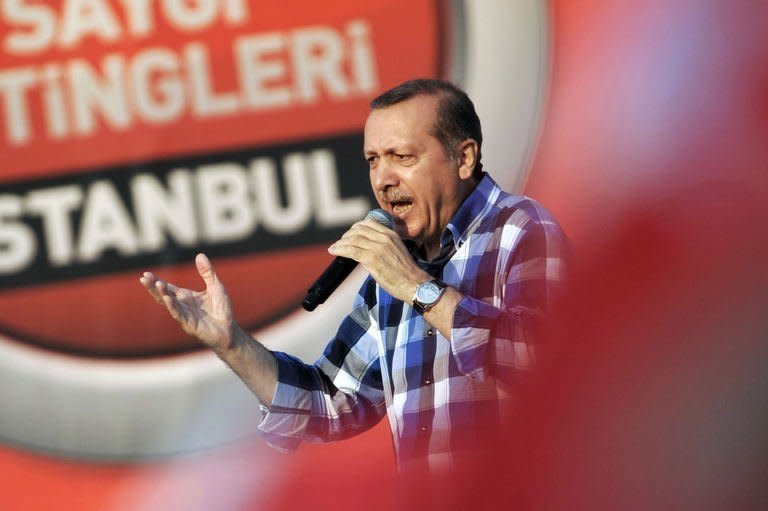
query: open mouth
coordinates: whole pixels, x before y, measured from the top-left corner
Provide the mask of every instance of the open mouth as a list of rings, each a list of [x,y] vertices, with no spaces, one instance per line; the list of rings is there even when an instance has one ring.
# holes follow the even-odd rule
[[[413,202],[408,200],[401,200],[399,201],[394,201],[390,202],[390,206],[394,214],[398,216],[402,216],[406,214],[413,206]]]

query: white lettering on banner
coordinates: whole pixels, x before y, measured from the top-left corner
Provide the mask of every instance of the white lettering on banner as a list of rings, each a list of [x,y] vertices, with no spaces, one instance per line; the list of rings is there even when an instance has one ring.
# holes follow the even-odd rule
[[[184,84],[174,76],[179,72],[180,64],[174,53],[169,50],[160,48],[144,50],[134,58],[130,80],[138,116],[147,122],[161,124],[169,121],[181,115],[184,109]],[[148,85],[154,76],[155,83],[154,89]]]
[[[27,5],[24,0],[6,0],[0,4],[0,12],[5,21],[10,25],[22,25],[23,30],[10,30],[6,35],[3,42],[3,50],[10,54],[24,54],[44,51],[51,46],[56,34],[56,19],[54,11],[50,7],[43,5]]]
[[[136,37],[142,37],[146,36],[152,32],[155,26],[154,21],[151,15],[151,3],[155,0],[119,0],[122,5],[129,29],[129,33]]]
[[[101,82],[86,61],[77,59],[71,62],[67,70],[71,87],[74,124],[75,131],[82,134],[89,134],[95,131],[97,126],[95,113],[99,112],[108,125],[114,128],[127,127],[131,121],[131,117],[126,96],[124,74],[124,65],[120,56],[112,55],[105,58],[103,62],[103,68],[105,80]]]
[[[239,109],[239,101],[237,93],[232,92],[216,94],[211,82],[213,75],[210,71],[208,54],[203,44],[193,43],[184,48],[184,55],[190,79],[189,83],[191,90],[191,102],[194,114],[200,117],[208,117],[234,113]]]
[[[305,102],[311,102],[317,95],[316,83],[322,80],[332,96],[341,97],[348,95],[349,91],[345,80],[341,79],[339,71],[342,61],[343,50],[341,43],[337,38],[334,30],[325,28],[313,28],[296,31],[293,38],[293,49],[292,54],[296,78],[297,91],[300,99]],[[318,50],[322,52],[322,58],[318,58]]]
[[[69,223],[70,214],[81,206],[83,195],[81,188],[75,185],[68,185],[59,187],[32,191],[27,194],[26,205],[27,211],[30,216],[38,216],[42,219],[43,233],[45,243],[48,248],[48,259],[50,264],[55,267],[63,266],[71,262],[73,250],[73,233]]]
[[[21,223],[12,221],[23,213],[23,204],[22,199],[8,195],[0,195],[0,274],[14,273],[30,264],[34,257],[36,247],[35,236],[31,229]]]
[[[29,139],[31,134],[28,105],[25,97],[26,93],[37,81],[36,72],[29,67],[16,70],[8,73],[0,72],[0,96],[4,108],[5,116],[6,135],[10,143],[15,144],[21,143]]]
[[[29,0],[3,0],[0,4],[0,16],[8,25],[22,27],[8,31],[3,41],[3,48],[7,53],[21,55],[44,52],[56,47],[60,49],[70,49],[86,42],[89,37],[94,37],[104,43],[114,42],[126,35],[136,38],[150,37],[156,30],[155,13],[152,0],[118,0],[119,7],[109,0],[65,0],[61,2],[60,14],[51,6],[34,4]],[[159,12],[171,26],[181,31],[192,32],[210,27],[220,20],[230,25],[243,24],[247,19],[246,0],[199,0],[192,2],[185,0],[158,0]]]
[[[373,58],[373,50],[370,44],[370,32],[368,24],[359,20],[348,23],[347,32],[351,40],[352,66],[358,90],[362,93],[369,93],[374,92],[378,84],[378,79],[375,70]]]
[[[293,234],[308,224],[311,218],[312,208],[309,183],[305,176],[306,158],[300,154],[287,155],[283,162],[284,176],[287,194],[285,208],[281,205],[274,160],[267,158],[254,159],[250,166],[258,201],[262,205],[261,212],[261,221],[265,228],[269,231],[285,235]],[[318,212],[323,208],[317,207]]]
[[[214,243],[232,241],[246,237],[256,225],[255,210],[251,208],[248,193],[248,180],[245,170],[240,165],[233,163],[222,163],[214,165],[207,165],[200,168],[197,175],[198,188],[200,195],[202,228],[205,239]]]
[[[118,21],[108,4],[100,0],[71,0],[64,3],[59,39],[59,44],[64,48],[71,48],[79,44],[84,36],[94,36],[104,42],[114,42],[121,36],[121,30]]]
[[[378,81],[369,25],[363,20],[352,20],[342,32],[332,27],[316,26],[281,32],[242,35],[233,41],[231,60],[223,61],[218,53],[214,59],[205,43],[190,41],[177,50],[161,47],[148,47],[130,56],[115,52],[104,56],[96,65],[79,57],[60,63],[47,63],[39,67],[27,66],[0,70],[0,106],[2,110],[5,141],[12,145],[24,145],[43,135],[55,140],[93,135],[102,126],[114,131],[126,131],[141,123],[155,125],[168,124],[184,117],[188,113],[199,119],[220,117],[317,102],[323,95],[336,102],[370,94],[378,87]],[[214,66],[231,66],[237,75],[233,90],[225,90],[215,79]],[[226,5],[233,21],[241,15],[236,2],[218,3],[198,3],[198,5]],[[14,12],[8,5],[18,7],[24,4],[16,2],[6,5],[5,12],[23,13],[31,17],[36,10]],[[85,9],[99,3],[71,2],[72,9]],[[168,9],[178,9],[178,16],[188,8],[167,0]],[[30,112],[39,110],[42,115],[42,126],[36,125]],[[191,18],[212,15],[207,11],[189,11]],[[74,41],[78,35],[67,35],[66,41]],[[9,35],[4,45],[11,44]],[[88,15],[100,19],[101,14]],[[88,12],[95,13],[98,9],[94,7]]]
[[[290,235],[308,227],[313,219],[323,228],[346,226],[363,217],[370,206],[367,197],[340,197],[338,185],[339,178],[333,154],[329,149],[318,149],[307,153],[288,153],[282,160],[284,192],[280,188],[276,161],[267,157],[254,158],[247,167],[235,162],[223,162],[203,165],[193,170],[180,168],[169,172],[166,184],[151,173],[138,173],[128,181],[129,200],[123,200],[114,182],[100,178],[87,185],[69,184],[37,189],[18,195],[8,194],[0,195],[0,276],[23,271],[42,253],[50,266],[60,268],[72,264],[95,262],[106,251],[114,251],[121,256],[127,257],[162,251],[170,241],[180,246],[189,247],[205,243],[216,244],[240,241],[250,237],[260,226],[266,233]],[[72,220],[78,213],[81,221],[77,224]],[[37,234],[33,225],[42,225]]]
[[[245,5],[244,0],[229,0],[222,2],[218,0],[199,0],[192,2],[185,0],[164,0],[161,4],[170,23],[182,30],[194,30],[204,28],[214,23],[219,10],[223,8],[223,14],[226,20],[233,24],[243,20],[245,16]]]
[[[241,88],[244,92],[244,101],[247,106],[256,109],[289,105],[292,96],[290,88],[287,84],[279,85],[280,80],[285,80],[286,68],[284,60],[280,58],[279,52],[284,51],[285,39],[279,32],[241,37],[235,42],[235,53],[240,71],[239,75]],[[265,83],[270,81],[275,84],[270,87]]]
[[[115,249],[123,256],[135,255],[138,251],[136,234],[133,227],[130,216],[113,185],[108,181],[96,181],[88,189],[83,209],[78,250],[78,260],[82,262],[91,262],[97,260],[106,249]]]
[[[67,134],[69,122],[67,116],[65,101],[62,89],[56,86],[61,76],[60,69],[54,66],[45,66],[42,71],[42,80],[44,108],[48,115],[45,117],[47,130],[48,134],[54,139],[64,138]]]
[[[342,201],[336,200],[339,196],[338,183],[335,164],[332,153],[325,151],[315,151],[310,156],[312,162],[311,167],[315,174],[314,185],[314,204],[319,205],[323,203],[324,207],[317,207],[316,214],[319,225],[323,227],[330,227],[338,224],[338,218],[344,218],[352,220],[359,219],[367,209],[367,200],[363,198],[350,199]]]
[[[180,246],[193,246],[198,238],[198,229],[195,220],[195,211],[193,189],[188,170],[179,169],[171,172],[167,178],[168,184],[167,189],[154,175],[140,174],[133,178],[131,185],[131,196],[133,200],[133,208],[136,218],[140,246],[143,252],[159,251],[164,247],[166,231]]]

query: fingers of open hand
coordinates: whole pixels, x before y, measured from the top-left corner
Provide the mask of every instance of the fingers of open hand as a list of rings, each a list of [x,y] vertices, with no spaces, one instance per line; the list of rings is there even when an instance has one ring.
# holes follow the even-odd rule
[[[174,299],[179,300],[184,298],[193,294],[194,293],[186,289],[180,288],[170,283],[165,281],[159,280],[156,284],[157,290],[163,299],[166,297],[170,297]]]
[[[158,287],[161,281],[155,277],[155,275],[150,272],[145,272],[140,278],[139,280],[141,284],[147,291],[157,302],[161,304],[163,303],[162,292]]]
[[[204,336],[205,330],[203,318],[208,316],[205,306],[202,300],[203,295],[165,283],[166,292],[162,293],[162,302],[173,319],[178,322],[184,331],[191,335],[198,336]]]
[[[195,263],[198,273],[203,280],[208,289],[219,284],[218,278],[208,257],[202,253],[198,253],[195,259]]]
[[[192,295],[191,291],[181,288],[163,280],[159,279],[149,272],[145,272],[139,279],[141,284],[158,303],[165,306],[172,314],[175,309],[177,313],[180,304],[180,300]]]
[[[172,318],[181,324],[188,331],[188,323],[190,323],[190,315],[189,308],[186,304],[179,300],[175,296],[168,294],[164,294],[162,300]]]
[[[141,284],[156,301],[165,307],[168,313],[181,327],[188,334],[197,337],[202,341],[207,343],[222,338],[222,332],[227,330],[226,323],[231,320],[231,307],[225,292],[215,276],[206,257],[205,261],[198,261],[198,267],[208,289],[199,292],[180,287],[158,278],[150,272],[145,272],[139,279]]]

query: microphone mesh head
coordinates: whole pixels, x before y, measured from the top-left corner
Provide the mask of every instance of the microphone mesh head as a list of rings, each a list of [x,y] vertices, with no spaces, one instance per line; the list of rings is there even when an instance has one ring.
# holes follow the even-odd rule
[[[390,229],[394,229],[394,223],[392,217],[386,210],[380,209],[373,209],[366,214],[366,219],[371,219]]]

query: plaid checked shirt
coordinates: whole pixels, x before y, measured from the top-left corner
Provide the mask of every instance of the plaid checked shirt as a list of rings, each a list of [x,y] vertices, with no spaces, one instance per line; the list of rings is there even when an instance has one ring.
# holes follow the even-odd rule
[[[561,230],[549,214],[531,198],[504,193],[487,174],[463,203],[441,236],[442,255],[432,264],[417,260],[421,267],[464,295],[455,312],[450,342],[408,304],[392,298],[368,276],[356,297],[353,308],[315,365],[308,365],[285,353],[276,352],[279,376],[272,405],[257,427],[268,444],[291,451],[302,441],[332,441],[355,435],[375,425],[385,414],[389,418],[398,466],[428,462],[431,467],[449,465],[456,454],[476,447],[480,431],[489,423],[509,420],[509,398],[516,376],[533,362],[532,330],[545,313],[561,280],[565,243]]]

